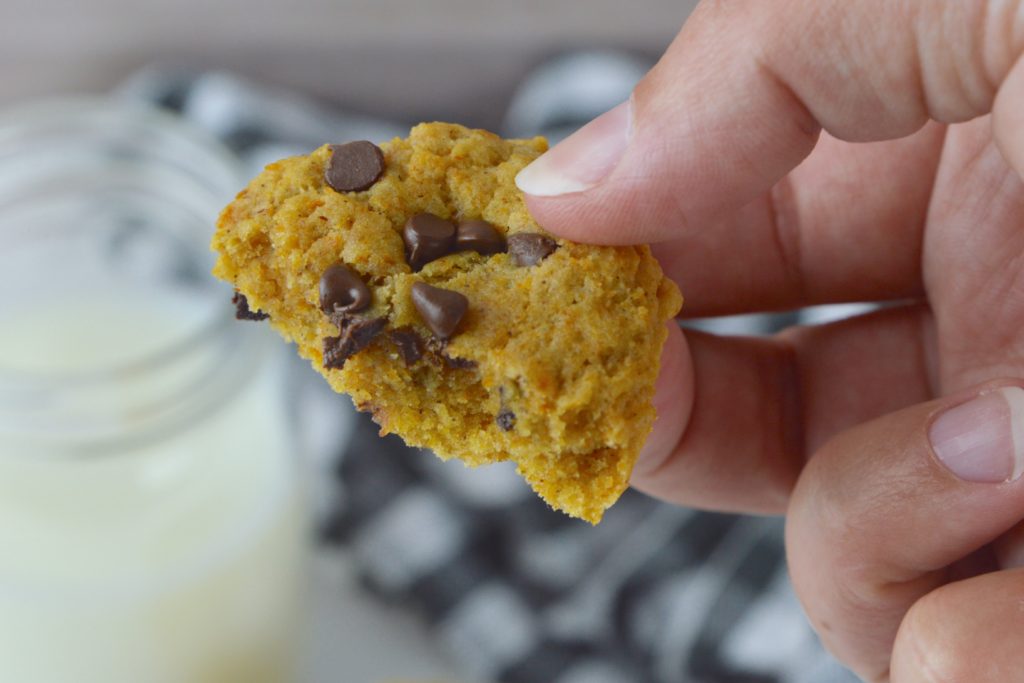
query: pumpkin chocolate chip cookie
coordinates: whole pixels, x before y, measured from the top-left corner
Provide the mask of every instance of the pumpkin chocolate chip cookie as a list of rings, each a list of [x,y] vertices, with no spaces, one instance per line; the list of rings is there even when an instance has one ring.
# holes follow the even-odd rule
[[[222,212],[212,246],[220,254],[214,272],[237,289],[240,318],[264,317],[322,373],[334,389],[351,395],[358,409],[371,411],[383,433],[396,432],[409,444],[475,465],[513,459],[523,477],[554,508],[595,523],[626,488],[632,466],[653,422],[652,393],[667,321],[679,311],[681,296],[645,247],[604,247],[576,244],[547,235],[531,218],[514,183],[515,174],[547,148],[543,139],[503,140],[487,132],[435,122],[414,127],[408,139],[397,139],[378,147],[366,141],[324,146],[309,155],[272,163]]]

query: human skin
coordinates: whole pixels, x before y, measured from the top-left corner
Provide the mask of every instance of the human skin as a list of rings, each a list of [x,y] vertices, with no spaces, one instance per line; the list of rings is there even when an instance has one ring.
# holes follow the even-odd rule
[[[1024,666],[1024,538],[1024,333],[1024,59],[1024,2],[971,0],[716,0],[701,4],[656,67],[638,85],[629,101],[596,119],[523,171],[518,180],[533,215],[546,229],[573,240],[606,244],[652,243],[668,275],[679,283],[687,299],[684,315],[701,316],[776,310],[823,303],[871,300],[892,302],[881,311],[821,327],[793,328],[771,338],[728,338],[670,328],[655,403],[660,415],[633,477],[634,486],[678,505],[787,516],[787,551],[794,584],[812,623],[828,648],[868,682],[1005,682]]]

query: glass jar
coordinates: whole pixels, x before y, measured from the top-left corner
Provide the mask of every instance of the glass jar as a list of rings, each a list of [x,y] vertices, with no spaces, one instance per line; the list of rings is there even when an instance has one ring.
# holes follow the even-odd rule
[[[308,534],[282,398],[281,376],[265,326],[234,321],[229,292],[207,274],[213,261],[207,245],[218,210],[244,184],[235,162],[223,148],[167,113],[114,101],[76,100],[26,106],[0,113],[0,681],[49,683],[278,683],[290,679]]]

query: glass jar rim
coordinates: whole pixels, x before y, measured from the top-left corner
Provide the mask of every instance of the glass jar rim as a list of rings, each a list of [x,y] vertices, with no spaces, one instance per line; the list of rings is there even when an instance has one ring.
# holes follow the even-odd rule
[[[67,123],[72,115],[80,122],[93,126],[126,119],[153,128],[160,129],[189,144],[222,169],[227,169],[226,175],[237,176],[241,175],[241,164],[234,154],[219,140],[211,134],[188,122],[179,115],[150,103],[108,97],[84,96],[59,96],[10,104],[0,108],[0,146],[26,129],[39,129],[54,123]]]
[[[26,399],[81,394],[84,400],[92,389],[125,378],[139,378],[155,367],[175,363],[190,363],[195,375],[193,384],[179,383],[165,396],[152,396],[146,419],[133,428],[116,430],[103,424],[70,426],[48,416],[35,421],[21,414],[9,421],[19,436],[46,437],[48,446],[75,445],[62,450],[107,452],[181,424],[186,414],[195,418],[197,409],[184,410],[188,391],[197,388],[199,382],[216,383],[220,390],[206,393],[223,399],[248,376],[242,363],[257,362],[265,345],[260,338],[235,326],[228,305],[211,307],[183,333],[139,353],[85,369],[59,372],[15,368],[0,362],[0,416],[4,411],[4,393],[8,407]],[[19,152],[26,153],[25,141],[44,140],[48,132],[57,131],[79,135],[102,134],[118,135],[127,130],[153,136],[164,142],[160,151],[173,150],[173,157],[152,156],[149,163],[165,163],[171,171],[225,193],[225,199],[244,183],[240,162],[217,139],[172,113],[144,103],[109,98],[70,97],[17,104],[0,110],[0,165],[13,162]]]

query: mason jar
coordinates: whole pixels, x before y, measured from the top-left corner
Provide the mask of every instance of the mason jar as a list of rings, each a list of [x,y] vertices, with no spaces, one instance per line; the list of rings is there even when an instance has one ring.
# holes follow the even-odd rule
[[[218,211],[245,182],[228,151],[168,113],[111,100],[74,100],[22,106],[0,113],[0,681],[43,683],[276,683],[291,679],[308,542],[307,524],[281,388],[281,369],[264,325],[235,321],[229,291],[210,277],[209,237]]]

